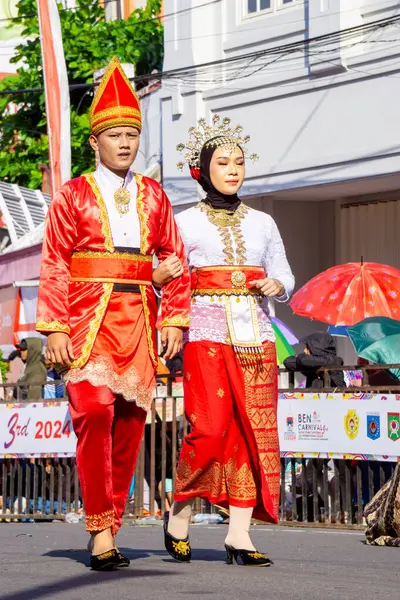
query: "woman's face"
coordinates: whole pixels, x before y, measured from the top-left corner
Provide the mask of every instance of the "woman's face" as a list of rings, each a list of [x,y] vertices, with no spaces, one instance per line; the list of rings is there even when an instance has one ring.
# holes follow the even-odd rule
[[[219,192],[228,195],[233,195],[237,193],[242,186],[245,175],[245,163],[243,153],[241,149],[237,146],[232,153],[226,148],[222,146],[216,149],[212,157],[210,165],[210,178],[213,185]]]

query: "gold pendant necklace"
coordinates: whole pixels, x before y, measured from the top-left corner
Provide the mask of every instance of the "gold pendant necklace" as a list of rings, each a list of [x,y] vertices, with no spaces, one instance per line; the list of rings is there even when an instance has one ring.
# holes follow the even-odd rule
[[[115,191],[114,195],[114,199],[117,211],[121,215],[129,213],[130,198],[130,194],[129,190],[125,187],[121,187]]]
[[[218,227],[237,227],[248,212],[247,205],[241,204],[235,212],[230,211],[226,209],[214,209],[204,202],[200,202],[198,205],[202,211],[206,213],[209,221],[210,222]]]

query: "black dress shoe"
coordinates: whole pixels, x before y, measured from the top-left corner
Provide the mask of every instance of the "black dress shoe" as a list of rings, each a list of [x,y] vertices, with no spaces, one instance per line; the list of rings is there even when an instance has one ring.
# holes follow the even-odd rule
[[[164,537],[165,547],[171,557],[180,562],[191,562],[191,548],[189,540],[189,537],[187,537],[183,540],[179,540],[171,535],[168,531],[169,512],[166,512],[164,516]]]
[[[117,551],[118,557],[120,561],[120,567],[128,567],[130,564],[130,559],[122,554],[121,552]]]
[[[226,563],[230,565],[233,564],[238,564],[239,556],[244,566],[270,567],[274,563],[266,555],[258,552],[259,551],[239,550],[236,549],[231,546],[225,545],[225,547],[227,554],[227,558]]]
[[[121,560],[120,555],[114,548],[110,550],[105,552],[97,555],[91,555],[90,562],[90,566],[92,570],[97,571],[113,571],[122,566],[127,566],[121,564]]]

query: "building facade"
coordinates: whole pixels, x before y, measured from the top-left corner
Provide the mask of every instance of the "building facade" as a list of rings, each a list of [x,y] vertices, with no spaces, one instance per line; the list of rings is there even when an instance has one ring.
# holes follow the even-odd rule
[[[104,0],[104,4],[106,12],[106,16],[108,20],[115,19],[127,19],[135,9],[145,9],[147,4],[147,0]]]
[[[172,73],[163,82],[163,165],[164,185],[176,209],[180,210],[198,200],[199,191],[187,172],[179,173],[175,167],[179,157],[174,146],[187,139],[187,130],[201,117],[211,120],[213,113],[228,116],[251,136],[251,150],[261,156],[257,164],[248,164],[248,177],[242,196],[248,204],[271,214],[278,223],[299,286],[321,271],[335,264],[358,260],[384,262],[400,267],[400,239],[397,234],[400,224],[400,125],[397,108],[400,91],[400,23],[396,20],[400,13],[399,1],[390,0],[210,0],[200,3],[196,0],[165,0],[165,16],[175,12],[175,16],[165,19],[165,70]],[[301,335],[318,326],[294,317],[289,308],[278,306],[277,313]]]
[[[10,63],[10,59],[14,56],[16,46],[21,43],[22,39],[21,34],[23,29],[17,21],[13,21],[17,15],[16,4],[17,0],[0,0],[0,78],[15,73],[16,69],[15,64]]]

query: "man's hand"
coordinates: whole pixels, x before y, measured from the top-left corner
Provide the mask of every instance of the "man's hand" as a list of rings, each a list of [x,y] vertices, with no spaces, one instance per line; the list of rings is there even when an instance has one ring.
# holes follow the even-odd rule
[[[182,348],[182,341],[183,333],[181,329],[176,327],[163,327],[161,334],[161,341],[163,349],[167,344],[167,349],[165,354],[164,359],[168,360],[174,357]]]
[[[180,260],[176,255],[176,253],[173,253],[160,263],[157,267],[153,272],[153,282],[157,287],[161,287],[167,283],[175,279],[183,274],[183,268],[182,264]]]
[[[66,333],[61,332],[57,332],[49,335],[47,339],[46,360],[52,363],[68,366],[74,361],[74,356],[72,344],[70,338]]]
[[[249,282],[249,285],[256,288],[261,291],[264,296],[271,297],[280,297],[284,295],[285,289],[283,285],[280,281],[273,279],[267,278],[263,278],[265,279],[256,280]]]

